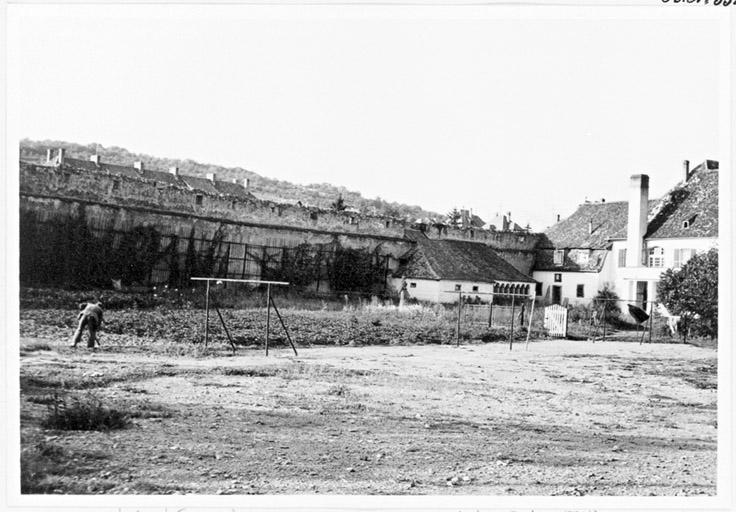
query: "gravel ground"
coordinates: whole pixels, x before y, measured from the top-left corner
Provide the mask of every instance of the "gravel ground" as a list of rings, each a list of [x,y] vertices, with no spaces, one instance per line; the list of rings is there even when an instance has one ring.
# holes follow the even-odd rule
[[[241,349],[232,357],[224,349],[205,355],[188,349],[173,357],[176,340],[160,341],[144,334],[135,345],[128,334],[106,333],[101,351],[66,347],[70,326],[28,314],[21,319],[21,414],[23,491],[33,493],[174,494],[457,494],[520,495],[716,495],[716,350],[683,345],[643,345],[616,342],[540,341],[510,351],[507,344],[367,346],[302,346],[297,357],[285,347],[276,348],[267,359],[261,350]],[[129,427],[101,432],[55,430],[42,426],[52,403],[60,397],[98,400],[131,416]],[[168,352],[146,348],[154,346],[169,346]]]

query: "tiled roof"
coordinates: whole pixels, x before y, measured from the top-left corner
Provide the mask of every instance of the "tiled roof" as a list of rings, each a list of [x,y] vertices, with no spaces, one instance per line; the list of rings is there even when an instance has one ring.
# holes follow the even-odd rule
[[[144,178],[153,180],[162,183],[173,185],[183,185],[173,173],[167,172],[151,170],[144,169],[141,174]]]
[[[218,192],[221,194],[233,196],[241,198],[249,198],[251,199],[255,197],[250,193],[241,185],[236,183],[225,181],[215,181],[214,185]]]
[[[554,265],[554,255],[555,249],[539,249],[536,253],[536,257],[534,266],[534,270],[541,271],[561,271],[584,272],[599,272],[602,268],[609,251],[606,249],[581,249],[565,250],[564,254],[563,265]],[[586,258],[581,258],[583,252]]]
[[[66,157],[64,159],[64,165],[77,169],[93,172],[107,172],[124,176],[131,177],[141,178],[141,175],[135,168],[122,166],[113,164],[103,163],[97,164],[89,160],[77,159]]]
[[[718,237],[718,170],[698,171],[696,170],[684,186],[677,187],[665,196],[662,206],[649,224],[646,238],[656,239],[665,238],[685,238]],[[686,220],[689,226],[683,227]]]
[[[519,271],[502,258],[490,247],[482,243],[456,240],[431,240],[425,237],[416,236],[417,242],[416,246],[405,255],[402,263],[394,275],[414,278],[440,280],[458,280],[491,283],[498,281],[523,282],[534,282],[534,280]]]
[[[204,192],[210,194],[218,195],[219,191],[216,189],[211,180],[205,178],[183,175],[178,176],[186,185],[192,189]]]
[[[542,240],[540,247],[547,248],[580,248],[599,249],[604,248],[609,244],[609,240],[626,239],[628,216],[628,202],[620,201],[618,202],[594,203],[586,203],[579,205],[578,209],[570,216],[547,229],[544,234],[546,238]],[[653,210],[658,201],[649,200],[649,212]],[[590,229],[590,221],[592,221],[592,233]]]

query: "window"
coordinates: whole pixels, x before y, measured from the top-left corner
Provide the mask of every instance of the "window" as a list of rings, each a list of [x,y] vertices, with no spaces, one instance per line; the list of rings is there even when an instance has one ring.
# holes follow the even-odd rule
[[[198,193],[195,197],[195,204],[198,205],[202,205],[203,203],[203,195],[199,194]]]
[[[688,229],[690,226],[690,222],[688,220],[684,220],[682,224],[683,229]]]
[[[470,238],[473,239],[474,237],[474,231],[472,230],[470,230]]]
[[[626,249],[624,248],[618,250],[618,267],[625,267],[626,265]]]
[[[454,286],[455,291],[461,291],[461,285],[459,284],[455,284],[455,288]]]
[[[659,247],[654,247],[649,250],[649,254],[648,267],[664,267],[664,252],[663,248]]]
[[[584,285],[582,284],[578,284],[576,288],[576,297],[581,298],[585,297],[584,296]]]
[[[112,191],[118,191],[120,188],[120,181],[118,180],[114,180],[112,186]]]
[[[474,292],[478,292],[479,290],[479,286],[475,285],[476,286],[472,286],[472,291]]]
[[[310,212],[310,219],[313,221],[317,221],[318,217],[318,214],[315,212]]]
[[[386,220],[385,222],[385,226],[386,228],[390,228],[391,224],[390,220]]]
[[[411,282],[410,284],[410,288],[416,288],[417,284],[416,282]]]
[[[535,284],[535,292],[536,296],[542,296],[543,288],[543,284],[539,282]]]
[[[696,253],[695,249],[675,249],[674,254],[674,268],[680,268],[686,264]]]
[[[554,276],[554,282],[562,282],[562,274],[560,273],[555,273]]]
[[[554,265],[558,266],[562,266],[564,261],[564,250],[555,250],[554,252],[553,259]]]

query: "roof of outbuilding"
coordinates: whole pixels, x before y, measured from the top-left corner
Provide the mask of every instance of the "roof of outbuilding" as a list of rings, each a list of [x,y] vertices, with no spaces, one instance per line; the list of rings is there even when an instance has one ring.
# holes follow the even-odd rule
[[[403,262],[393,275],[421,279],[444,280],[456,280],[491,283],[499,281],[516,282],[535,282],[532,278],[522,273],[502,258],[490,247],[482,243],[457,240],[431,240],[423,236],[412,235],[418,244],[402,257]]]
[[[108,172],[114,174],[130,177],[138,178],[142,177],[141,173],[135,168],[122,166],[114,164],[104,163],[97,164],[91,160],[73,159],[75,158],[64,157],[64,165],[77,169],[93,172]]]

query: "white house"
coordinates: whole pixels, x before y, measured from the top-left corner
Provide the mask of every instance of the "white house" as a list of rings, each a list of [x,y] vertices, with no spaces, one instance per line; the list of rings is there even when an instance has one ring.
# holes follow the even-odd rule
[[[656,287],[661,274],[668,268],[678,269],[694,255],[718,246],[718,161],[707,160],[691,170],[685,160],[683,180],[660,199],[649,200],[649,178],[646,174],[630,176],[629,201],[584,203],[569,217],[558,222],[544,233],[545,237],[538,248],[533,277],[538,282],[536,293],[548,302],[565,304],[588,303],[607,284],[620,298],[646,307],[648,302],[656,300]]]
[[[492,293],[511,293],[531,296],[534,292],[534,283],[533,279],[519,271],[501,257],[490,247],[482,243],[458,240],[432,240],[418,232],[407,232],[407,236],[415,241],[415,246],[402,257],[398,268],[390,279],[390,284],[398,291],[401,287],[402,280],[406,280],[409,297],[424,301],[450,303],[458,301],[458,292],[474,299],[474,293],[483,302],[489,301]]]

